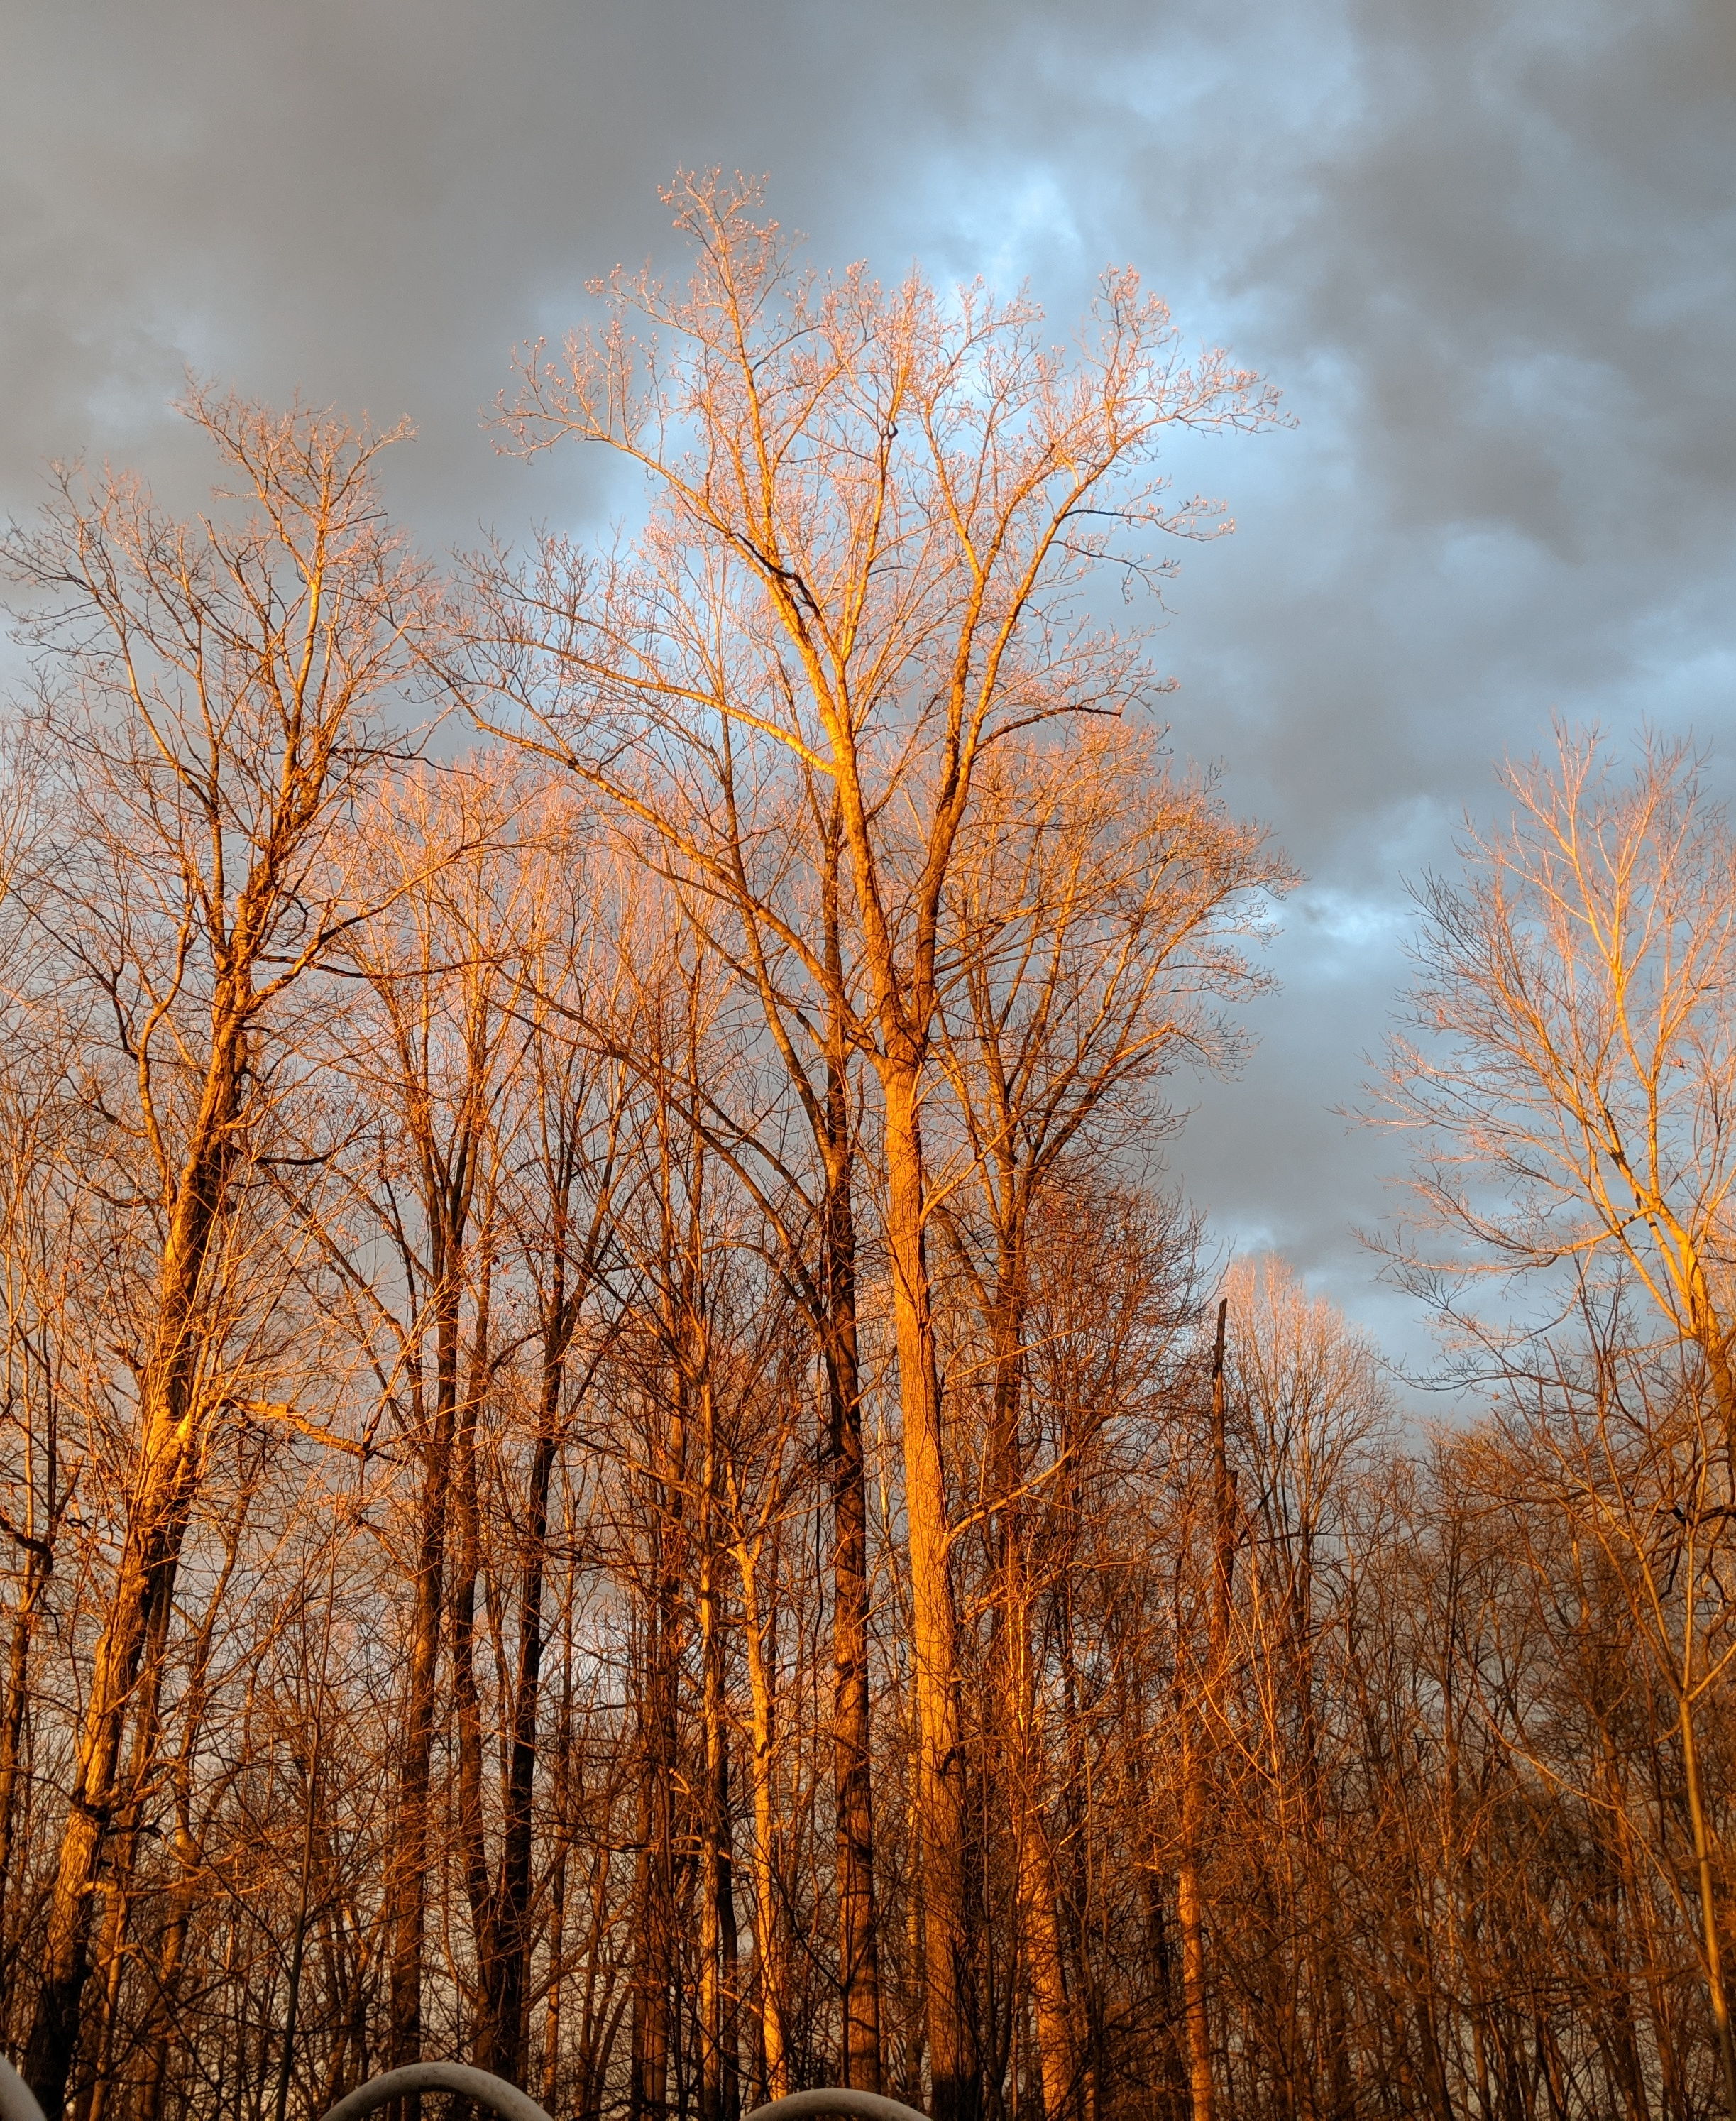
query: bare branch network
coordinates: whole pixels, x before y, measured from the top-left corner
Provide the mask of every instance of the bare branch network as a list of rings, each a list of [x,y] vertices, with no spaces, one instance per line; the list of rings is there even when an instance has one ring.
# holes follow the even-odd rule
[[[435,567],[387,522],[375,480],[385,436],[197,389],[186,406],[223,467],[212,510],[176,521],[130,476],[64,472],[42,520],[7,541],[37,672],[0,758],[0,2037],[54,2121],[300,2121],[384,2068],[459,2060],[508,2077],[562,2121],[719,2121],[816,2083],[893,2094],[942,2121],[1736,2121],[1727,1999],[1731,1755],[1733,841],[1687,750],[1655,739],[1626,780],[1589,739],[1509,774],[1513,817],[1419,890],[1419,976],[1375,1113],[1413,1146],[1415,1215],[1390,1239],[1396,1270],[1438,1303],[1478,1396],[1432,1439],[1399,1426],[1377,1351],[1276,1258],[1230,1263],[1165,1172],[1193,1082],[1238,1066],[1290,863],[1164,741],[1147,632],[1102,621],[1104,587],[1156,597],[1182,543],[1229,528],[1219,504],[1170,492],[1161,451],[1176,431],[1267,427],[1276,395],[1220,351],[1187,359],[1166,309],[1119,270],[1064,347],[1030,299],[809,272],[752,188],[709,176],[671,189],[691,277],[599,282],[596,328],[526,353],[500,409],[505,446],[610,450],[645,480],[640,529],[595,549],[550,536]]]

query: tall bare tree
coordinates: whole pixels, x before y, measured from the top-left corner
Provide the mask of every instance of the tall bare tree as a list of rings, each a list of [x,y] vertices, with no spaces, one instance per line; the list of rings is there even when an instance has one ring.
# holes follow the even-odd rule
[[[9,566],[41,599],[26,633],[40,650],[40,718],[88,842],[67,850],[58,904],[81,936],[81,970],[112,1009],[112,1035],[132,1065],[131,1098],[114,1123],[139,1149],[133,1210],[154,1258],[154,1291],[127,1355],[135,1402],[134,1457],[125,1522],[86,1702],[27,2059],[27,2074],[46,2113],[58,2117],[79,2030],[91,1901],[130,1715],[150,1716],[136,1689],[148,1641],[167,1625],[182,1541],[216,1414],[236,1383],[212,1358],[209,1312],[257,1130],[289,1062],[281,1030],[289,996],[320,967],[358,917],[334,855],[346,809],[403,743],[390,720],[429,662],[440,619],[435,585],[384,523],[372,470],[385,437],[302,411],[280,416],[232,398],[196,392],[186,409],[216,447],[240,507],[187,524],[165,516],[137,482],[118,476],[87,491],[68,473],[40,527],[9,539]],[[91,920],[92,888],[106,893],[105,921]]]
[[[1077,1185],[1085,1168],[1137,1132],[1147,1143],[1167,1130],[1156,1085],[1184,1061],[1204,1070],[1232,1062],[1236,1047],[1216,1008],[1259,986],[1240,944],[1288,874],[1258,828],[1234,824],[1200,786],[1155,771],[1146,743],[1119,728],[1047,757],[1005,746],[985,764],[975,829],[955,860],[949,932],[962,996],[944,1015],[943,1057],[968,1152],[973,1182],[938,1211],[980,1315],[993,1387],[984,1453],[984,1503],[997,1522],[995,1605],[1004,1755],[998,1770],[1011,1811],[1022,1943],[1032,1986],[1046,2115],[1060,2121],[1078,2091],[1079,2063],[1059,1937],[1059,1891],[1045,1820],[1032,1629],[1038,1593],[1024,1391],[1032,1225],[1059,1184]]]
[[[1695,1583],[1722,1522],[1715,1497],[1736,1471],[1736,1326],[1728,1260],[1736,1146],[1730,1116],[1736,1074],[1736,842],[1724,809],[1705,793],[1692,748],[1647,736],[1626,779],[1614,780],[1602,744],[1558,730],[1556,759],[1505,769],[1514,812],[1505,829],[1466,834],[1466,883],[1431,878],[1422,889],[1421,976],[1410,996],[1411,1033],[1394,1039],[1382,1115],[1421,1137],[1416,1189],[1425,1226],[1447,1239],[1442,1251],[1400,1250],[1401,1266],[1451,1307],[1455,1281],[1547,1275],[1565,1326],[1526,1342],[1515,1326],[1469,1311],[1457,1315],[1495,1354],[1498,1375],[1562,1394],[1576,1322],[1613,1319],[1625,1359],[1613,1373],[1604,1331],[1594,1433],[1575,1453],[1602,1461],[1566,1485],[1575,1505],[1613,1496],[1589,1520],[1627,1582],[1643,1555],[1633,1610],[1641,1637],[1655,1643],[1678,1707],[1678,1731],[1693,1826],[1703,1956],[1729,2109],[1736,2116],[1736,2049],[1722,1972],[1710,1826],[1701,1789],[1695,1708],[1723,1662],[1701,1647],[1693,1597],[1677,1616],[1656,1596],[1655,1535],[1632,1528],[1655,1516],[1661,1449],[1672,1508],[1689,1527],[1678,1560]],[[1692,1414],[1671,1444],[1617,1452],[1603,1400],[1622,1367],[1633,1377],[1648,1339],[1680,1376],[1673,1401],[1683,1410],[1705,1394],[1724,1467],[1706,1465]],[[1636,1345],[1641,1306],[1651,1328]]]
[[[728,906],[747,899],[814,992],[840,1005],[880,1083],[887,1169],[883,1213],[897,1331],[906,1529],[911,1560],[933,2098],[941,2121],[975,2105],[964,2011],[968,1923],[956,1621],[948,1561],[952,1529],[927,1244],[929,1201],[921,1129],[941,989],[944,893],[986,756],[1012,733],[1135,706],[1153,683],[1136,641],[1093,630],[1077,617],[1083,584],[1110,561],[1137,576],[1158,571],[1152,538],[1200,532],[1214,512],[1202,504],[1170,505],[1148,464],[1171,430],[1256,425],[1271,416],[1271,395],[1218,353],[1186,366],[1166,311],[1125,273],[1109,277],[1077,357],[1045,347],[1035,305],[966,289],[949,305],[917,276],[887,292],[857,268],[833,282],[797,273],[790,245],[749,189],[683,179],[669,197],[697,260],[685,296],[647,277],[611,282],[607,331],[570,339],[564,363],[530,361],[511,417],[527,448],[572,436],[613,448],[649,476],[653,519],[635,557],[598,571],[553,548],[519,605],[499,669],[530,717],[515,729],[646,823],[672,860]],[[845,991],[802,894],[812,869],[761,844],[756,809],[718,800],[718,760],[753,758],[751,790],[812,776],[835,810],[860,968]],[[665,349],[645,362],[633,334],[636,317],[664,336]],[[647,785],[654,766],[667,771],[682,800]]]

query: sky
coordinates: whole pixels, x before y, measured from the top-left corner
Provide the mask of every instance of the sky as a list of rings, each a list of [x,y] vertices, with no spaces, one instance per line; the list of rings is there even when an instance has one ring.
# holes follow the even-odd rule
[[[1455,830],[1496,809],[1496,762],[1548,743],[1552,716],[1626,738],[1648,721],[1710,747],[1714,781],[1736,791],[1736,14],[1725,0],[0,0],[0,513],[27,513],[49,457],[134,465],[176,505],[196,504],[207,473],[170,408],[188,368],[272,401],[303,396],[418,429],[388,474],[393,509],[430,548],[599,520],[615,499],[579,457],[504,460],[486,422],[519,343],[579,319],[586,279],[621,262],[679,261],[657,189],[680,167],[764,173],[774,213],[807,235],[814,263],[1028,285],[1064,335],[1105,264],[1132,264],[1169,303],[1186,343],[1226,343],[1282,389],[1289,427],[1192,445],[1174,475],[1229,502],[1236,535],[1184,552],[1158,647],[1175,752],[1220,766],[1227,801],[1268,821],[1308,879],[1287,904],[1271,962],[1282,989],[1248,1015],[1259,1047],[1237,1084],[1200,1086],[1174,1163],[1225,1245],[1276,1247],[1401,1358],[1426,1362],[1423,1324],[1357,1235],[1398,1209],[1399,1145],[1348,1120],[1406,975],[1407,879],[1453,864]]]

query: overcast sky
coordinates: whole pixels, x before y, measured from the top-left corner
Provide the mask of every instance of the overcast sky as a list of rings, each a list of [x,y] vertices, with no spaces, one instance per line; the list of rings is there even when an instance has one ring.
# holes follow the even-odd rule
[[[7,0],[0,7],[0,510],[29,509],[45,457],[112,455],[185,498],[202,473],[167,410],[188,366],[249,391],[416,419],[421,440],[391,473],[393,504],[431,546],[593,512],[600,497],[575,456],[531,468],[497,459],[482,423],[519,342],[575,320],[586,277],[672,249],[657,188],[680,165],[767,173],[773,211],[809,235],[815,263],[1029,282],[1063,327],[1106,262],[1133,263],[1169,301],[1186,338],[1224,342],[1282,387],[1293,429],[1203,448],[1177,470],[1230,501],[1237,534],[1185,555],[1160,655],[1182,687],[1170,705],[1176,750],[1222,762],[1231,801],[1271,821],[1306,875],[1274,953],[1284,992],[1254,1013],[1261,1051],[1239,1084],[1203,1090],[1177,1162],[1226,1241],[1273,1244],[1397,1350],[1418,1345],[1417,1323],[1352,1234],[1387,1213],[1391,1147],[1343,1121],[1403,974],[1404,877],[1450,860],[1459,815],[1493,804],[1492,762],[1546,739],[1552,712],[1625,734],[1646,718],[1708,741],[1736,786],[1736,37],[1730,0],[1242,0],[1240,6],[1049,0],[226,0],[223,5]]]

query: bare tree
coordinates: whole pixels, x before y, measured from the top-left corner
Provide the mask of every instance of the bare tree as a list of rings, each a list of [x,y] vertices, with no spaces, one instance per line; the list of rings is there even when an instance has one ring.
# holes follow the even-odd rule
[[[1724,813],[1701,786],[1696,758],[1686,744],[1648,737],[1626,782],[1613,780],[1603,744],[1561,730],[1556,759],[1503,769],[1513,815],[1501,830],[1466,832],[1464,883],[1430,877],[1417,893],[1422,924],[1406,1031],[1395,1037],[1377,1116],[1414,1135],[1420,1229],[1440,1233],[1444,1249],[1405,1247],[1401,1262],[1426,1290],[1451,1303],[1455,1284],[1567,1269],[1557,1311],[1572,1315],[1580,1276],[1596,1284],[1613,1273],[1648,1301],[1667,1341],[1692,1346],[1705,1365],[1730,1448],[1736,1449],[1728,1232],[1736,1156],[1731,1091],[1736,1087],[1736,845]],[[1495,1328],[1462,1318],[1484,1340]]]
[[[520,606],[500,673],[531,717],[516,730],[645,822],[673,862],[727,906],[748,900],[812,991],[840,1005],[880,1082],[887,1177],[883,1205],[896,1325],[915,1635],[933,2098],[941,2121],[975,2106],[963,2002],[969,1943],[956,1615],[948,1565],[951,1527],[926,1238],[929,1207],[921,1128],[940,994],[945,888],[989,750],[1012,733],[1135,705],[1153,683],[1136,642],[1092,630],[1077,616],[1083,583],[1111,561],[1138,578],[1160,571],[1147,543],[1157,534],[1198,534],[1213,512],[1199,502],[1171,506],[1146,468],[1171,429],[1256,425],[1271,416],[1270,394],[1216,353],[1187,368],[1166,312],[1125,273],[1110,277],[1076,358],[1044,347],[1035,306],[968,289],[947,305],[917,276],[887,293],[859,269],[828,283],[795,273],[789,245],[749,190],[684,179],[669,196],[698,259],[685,297],[648,278],[610,282],[610,329],[570,340],[564,364],[529,361],[512,418],[527,448],[570,436],[605,444],[644,468],[653,487],[653,521],[634,560],[596,570],[552,548]],[[803,874],[759,842],[755,814],[717,799],[717,759],[746,753],[759,785],[812,776],[835,807],[859,953],[861,1001],[828,963],[819,927],[787,892]],[[667,348],[644,364],[631,330],[636,315],[667,337]],[[645,779],[663,761],[686,800],[672,806]]]
[[[1233,1062],[1236,1047],[1214,1005],[1257,990],[1260,981],[1239,944],[1288,874],[1258,829],[1232,823],[1201,787],[1155,771],[1146,744],[1120,730],[1091,734],[1065,754],[1028,756],[1008,745],[985,764],[976,828],[955,861],[950,933],[961,997],[944,1033],[943,1056],[969,1153],[971,1207],[952,1189],[937,1210],[980,1315],[994,1387],[984,1456],[984,1504],[997,1521],[996,1615],[1004,1755],[998,1771],[1012,1812],[1023,1948],[1033,1990],[1046,2115],[1060,2121],[1078,2089],[1078,2060],[1058,1926],[1059,1892],[1045,1822],[1031,1629],[1039,1587],[1034,1575],[1032,1495],[1023,1439],[1031,1228],[1058,1185],[1077,1186],[1086,1167],[1135,1133],[1148,1145],[1168,1129],[1155,1087],[1181,1062],[1219,1068]]]
[[[1704,1760],[1714,1704],[1727,1698],[1736,1649],[1728,1627],[1728,1590],[1736,1502],[1720,1413],[1704,1373],[1651,1362],[1627,1343],[1617,1326],[1589,1334],[1589,1354],[1560,1357],[1553,1389],[1532,1388],[1514,1404],[1471,1463],[1477,1485],[1511,1528],[1512,1550],[1545,1616],[1578,1608],[1578,1653],[1526,1672],[1510,1690],[1513,1743],[1554,1783],[1594,1811],[1615,1811],[1650,1864],[1699,1960],[1719,2054],[1726,2112],[1736,2113],[1736,2044],[1733,2044],[1718,1897],[1723,1856]],[[1680,1804],[1631,1800],[1613,1757],[1614,1703],[1636,1702],[1649,1741],[1673,1746],[1680,1776]],[[1555,1736],[1566,1703],[1578,1694],[1578,1715],[1600,1733],[1583,1769],[1559,1757]],[[1643,1655],[1645,1676],[1629,1667],[1614,1688],[1592,1644],[1602,1639],[1620,1660]]]
[[[1618,1368],[1641,1375],[1648,1348],[1680,1366],[1674,1404],[1690,1409],[1703,1389],[1725,1471],[1715,1476],[1682,1433],[1679,1450],[1653,1444],[1634,1456],[1614,1450],[1606,1408],[1575,1449],[1583,1469],[1561,1491],[1575,1517],[1594,1503],[1590,1525],[1625,1582],[1641,1567],[1631,1611],[1640,1639],[1653,1642],[1673,1699],[1693,1831],[1707,1985],[1729,2110],[1736,2115],[1736,2062],[1722,1970],[1693,1710],[1724,1662],[1701,1652],[1692,1596],[1678,1616],[1657,1593],[1655,1530],[1654,1485],[1665,1466],[1671,1508],[1691,1529],[1679,1556],[1692,1586],[1722,1521],[1714,1489],[1736,1469],[1736,1398],[1729,1237],[1736,1149],[1729,1118],[1736,1074],[1736,844],[1722,809],[1705,795],[1690,747],[1648,736],[1626,782],[1613,782],[1599,742],[1560,730],[1556,761],[1506,769],[1515,813],[1504,831],[1467,835],[1465,885],[1431,878],[1422,889],[1421,977],[1409,999],[1413,1034],[1394,1039],[1383,1114],[1422,1138],[1416,1182],[1424,1224],[1450,1239],[1445,1252],[1401,1251],[1401,1264],[1496,1354],[1499,1374],[1561,1395],[1584,1323],[1607,1392],[1613,1326]],[[1528,1356],[1514,1331],[1453,1308],[1455,1281],[1553,1274],[1557,1317]]]
[[[496,858],[520,799],[509,774],[474,769],[451,776],[421,776],[383,794],[366,820],[367,857],[392,911],[352,944],[351,963],[370,994],[344,1064],[359,1080],[369,1127],[352,1180],[356,1206],[347,1225],[327,1235],[327,1256],[358,1308],[358,1333],[373,1349],[381,1400],[420,1475],[410,1536],[412,1607],[388,1891],[391,1937],[392,2061],[421,2060],[423,2039],[424,1946],[441,1658],[451,1658],[459,1736],[458,1841],[473,1929],[478,1932],[483,2044],[492,2060],[500,2039],[500,1999],[496,1987],[482,1813],[480,1710],[473,1667],[474,1601],[480,1563],[476,1461],[477,1421],[492,1378],[491,1303],[503,1231],[502,1195],[506,1148],[501,1116],[519,1042],[516,1017],[526,986],[525,954],[535,944],[534,862]],[[378,1278],[359,1275],[351,1260],[383,1246],[390,1269]]]
[[[186,525],[161,515],[137,482],[118,477],[86,493],[67,474],[41,528],[9,540],[9,566],[44,599],[26,631],[40,651],[43,735],[73,789],[86,848],[68,850],[58,902],[83,939],[81,972],[113,1009],[113,1036],[133,1067],[132,1098],[117,1122],[141,1151],[133,1210],[155,1255],[155,1293],[128,1357],[137,1410],[127,1519],[85,1708],[26,2067],[45,2112],[58,2116],[78,2034],[92,1888],[118,1795],[117,1775],[128,1716],[150,1713],[134,1690],[148,1640],[167,1625],[179,1552],[213,1418],[236,1382],[212,1364],[207,1318],[257,1126],[277,1093],[282,1008],[357,918],[333,857],[346,808],[403,744],[388,718],[426,666],[440,621],[434,584],[383,523],[371,468],[387,441],[305,412],[278,416],[233,399],[196,393],[187,410],[218,449],[243,511]],[[88,921],[92,886],[107,893],[105,928]]]

